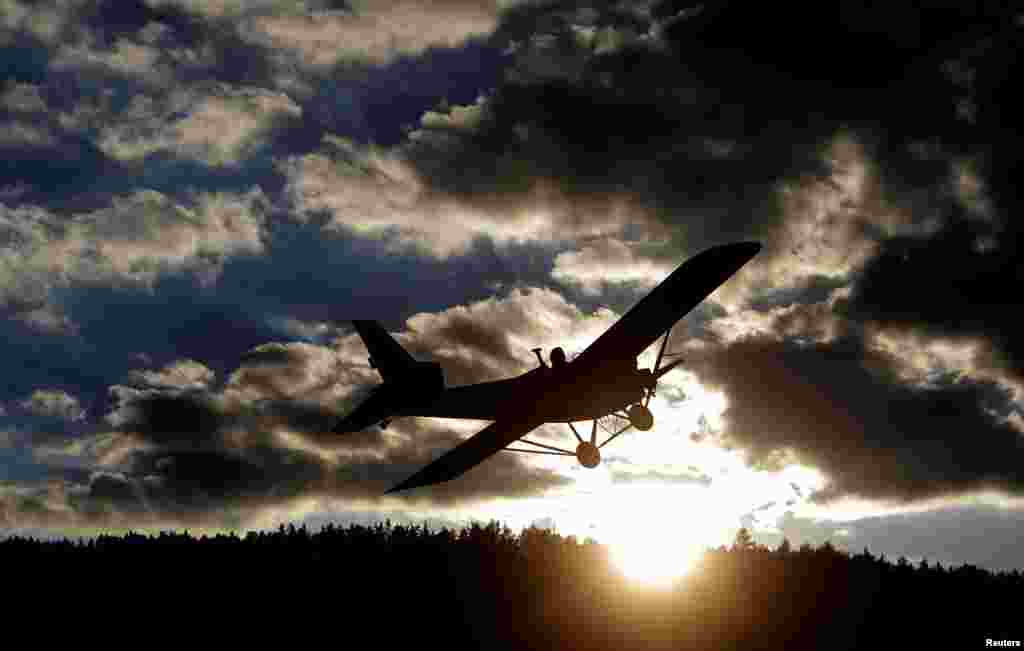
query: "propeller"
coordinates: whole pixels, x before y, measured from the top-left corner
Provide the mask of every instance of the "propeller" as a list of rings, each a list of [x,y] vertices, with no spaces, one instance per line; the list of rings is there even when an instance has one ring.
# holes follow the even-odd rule
[[[685,361],[679,358],[663,367],[661,365],[666,356],[675,356],[676,354],[670,353],[666,354],[667,343],[671,332],[671,327],[663,338],[654,367],[651,371],[652,381],[642,402],[642,407],[648,421],[650,420],[649,404],[656,392],[657,383],[660,378]],[[636,405],[625,412],[616,412],[599,419],[601,428],[612,435],[597,447],[602,448],[616,438],[635,426],[631,411]],[[652,425],[648,422],[646,426],[639,425],[640,429],[647,430]],[[621,426],[612,423],[623,422]],[[595,427],[599,422],[595,419]]]

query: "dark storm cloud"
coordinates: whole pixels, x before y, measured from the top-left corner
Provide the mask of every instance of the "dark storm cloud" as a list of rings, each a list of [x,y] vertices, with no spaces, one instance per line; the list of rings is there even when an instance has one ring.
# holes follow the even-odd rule
[[[1024,230],[1011,221],[1001,233],[991,226],[961,217],[932,236],[891,238],[885,241],[878,255],[867,262],[853,288],[849,301],[840,305],[847,318],[872,322],[897,331],[916,331],[939,337],[974,339],[982,338],[992,343],[1005,358],[1005,362],[1016,378],[1024,378],[1024,338],[1019,318],[1020,288],[1024,283],[1024,251],[1021,247]],[[991,248],[984,242],[991,236]]]
[[[702,214],[702,224],[693,227],[697,240],[692,246],[761,234],[762,224],[772,222],[772,192],[782,169],[788,168],[793,150],[765,147],[762,162],[749,155],[716,154],[707,150],[706,136],[690,132],[702,109],[680,104],[663,107],[650,80],[636,88],[638,73],[615,69],[593,71],[594,78],[580,85],[557,81],[540,84],[506,84],[484,105],[482,121],[471,134],[446,133],[436,138],[429,128],[409,152],[422,175],[438,190],[486,205],[506,203],[510,206],[548,181],[572,200],[579,220],[608,211],[607,198],[616,195],[665,218],[685,208],[687,214]],[[626,67],[643,71],[665,65],[664,56],[642,52]],[[824,174],[825,169],[808,154],[808,159],[799,170]],[[782,138],[797,142],[804,140],[787,133]],[[601,74],[610,78],[607,83],[597,81]],[[671,83],[684,83],[673,74]]]
[[[118,417],[120,427],[150,443],[164,445],[174,442],[185,442],[199,444],[216,436],[227,421],[227,416],[202,392],[170,393],[151,391],[127,400],[127,404],[121,406]]]
[[[221,510],[282,506],[295,497],[324,496],[371,501],[466,436],[431,422],[409,421],[339,439],[325,432],[367,393],[365,351],[339,345],[337,367],[323,347],[296,348],[300,326],[374,317],[408,336],[410,351],[425,360],[446,346],[458,354],[443,360],[449,383],[464,383],[523,370],[532,359],[512,342],[558,343],[567,333],[550,333],[514,309],[484,319],[453,311],[414,334],[404,320],[530,286],[556,289],[586,311],[605,303],[622,312],[642,293],[643,283],[603,283],[592,293],[553,277],[555,255],[583,242],[603,219],[624,232],[652,215],[665,227],[652,237],[647,223],[628,239],[654,239],[635,258],[662,257],[737,238],[771,238],[789,217],[779,201],[779,184],[836,172],[822,154],[839,132],[853,134],[892,206],[914,208],[910,222],[955,222],[947,180],[953,159],[975,164],[991,226],[973,220],[962,243],[952,226],[926,237],[893,238],[866,213],[850,216],[861,224],[838,232],[883,243],[882,254],[848,277],[817,268],[792,288],[765,283],[754,303],[776,336],[772,342],[739,342],[708,362],[701,378],[725,388],[731,408],[725,438],[762,462],[779,461],[783,447],[831,475],[833,493],[904,499],[990,487],[1020,491],[1019,454],[1010,429],[984,408],[1009,409],[1000,386],[972,379],[925,388],[900,385],[897,360],[858,350],[843,358],[841,341],[804,349],[778,339],[856,333],[859,321],[993,341],[1020,367],[1006,296],[969,286],[968,277],[1015,278],[1015,230],[1008,225],[1020,148],[1008,124],[1021,108],[1011,89],[1018,50],[1003,21],[976,10],[753,7],[746,3],[656,3],[653,18],[625,3],[529,2],[497,15],[489,3],[443,3],[457,18],[460,6],[487,20],[442,25],[442,48],[415,22],[384,27],[420,32],[383,56],[378,33],[356,49],[349,13],[293,15],[273,28],[274,13],[233,5],[220,17],[171,3],[103,2],[78,5],[50,33],[0,29],[0,96],[21,98],[1,110],[0,195],[8,206],[43,206],[53,218],[77,219],[143,189],[159,191],[178,207],[201,193],[259,190],[272,208],[245,249],[201,264],[157,268],[149,282],[78,276],[68,268],[3,290],[0,357],[19,372],[6,381],[6,419],[36,429],[16,403],[43,386],[77,395],[87,418],[36,438],[52,447],[88,440],[86,455],[68,444],[50,469],[21,444],[3,452],[8,476],[27,481],[52,470],[75,490],[0,504],[10,514],[20,509],[43,522],[65,522],[60,506],[70,504],[98,523],[115,522],[120,513],[151,522],[208,520]],[[359,153],[414,165],[423,196],[441,206],[441,232],[465,247],[422,252],[397,231],[425,220],[417,204],[381,234],[356,230],[367,214],[358,204],[350,228],[327,228],[330,216],[292,204],[293,162],[320,151],[327,136],[345,136]],[[458,481],[404,499],[413,506],[538,492],[563,480],[499,454]],[[226,153],[207,150],[235,131],[203,123],[213,107],[238,118],[254,115],[229,107],[245,98],[272,104]],[[978,318],[954,321],[940,311],[943,286],[956,286],[981,305]],[[281,28],[316,23],[347,37],[325,41],[330,65],[306,65],[299,55],[319,47],[304,28],[286,35]],[[516,210],[549,205],[560,224],[500,231]],[[721,345],[707,328],[725,310],[710,302],[687,318],[693,335]],[[907,247],[916,284],[891,283]],[[96,456],[103,471],[86,477],[68,458]],[[824,300],[851,281],[851,299],[834,312]],[[119,423],[110,443],[94,426],[112,411]],[[326,177],[343,196],[357,181]],[[283,48],[257,36],[261,30],[294,43]],[[913,309],[904,310],[895,286],[911,293]],[[392,194],[374,190],[371,202],[386,205]],[[969,240],[979,249],[957,267]],[[927,253],[932,240],[951,260]],[[11,270],[30,268],[15,255]],[[130,210],[110,222],[132,222]],[[200,367],[172,366],[187,358]]]
[[[122,479],[90,483],[89,499],[110,502],[120,511],[138,510],[143,502],[154,519],[202,521],[208,514],[226,508],[254,509],[285,505],[295,497],[312,496],[362,500],[378,500],[384,491],[430,461],[440,450],[452,447],[462,439],[449,430],[413,421],[393,425],[406,439],[398,446],[385,446],[379,430],[342,437],[327,435],[321,430],[338,416],[319,406],[290,402],[268,402],[254,408],[228,409],[207,394],[150,392],[127,397],[119,412],[120,430],[148,444],[130,453]],[[491,496],[529,494],[564,481],[553,474],[523,466],[516,457],[499,455],[454,484],[440,487],[427,497],[408,496],[407,502],[443,505]],[[311,439],[351,453],[342,463],[331,462],[322,454],[281,444],[270,432],[259,429],[276,425],[315,432]]]
[[[224,510],[252,515],[267,507],[287,507],[295,498],[308,497],[361,501],[379,500],[383,492],[462,441],[466,434],[433,420],[401,419],[384,432],[378,428],[343,436],[330,431],[342,415],[360,403],[368,391],[365,352],[354,335],[344,335],[329,348],[299,342],[262,344],[241,357],[242,363],[219,389],[204,388],[213,375],[203,364],[181,359],[159,370],[130,373],[138,387],[118,385],[111,389],[115,407],[106,417],[115,432],[96,438],[86,451],[105,469],[80,487],[72,511],[96,525],[127,517],[138,523],[213,523]],[[446,374],[473,379],[480,359],[489,373],[496,367],[521,367],[526,353],[491,338],[505,329],[519,337],[551,337],[550,323],[575,319],[579,313],[556,294],[537,290],[434,314],[421,314],[402,338],[410,351],[459,346],[459,354],[445,360]],[[501,496],[533,495],[569,481],[553,472],[530,467],[515,455],[497,455],[455,482],[441,486],[427,494],[400,496],[411,508],[452,505]],[[37,516],[31,522],[58,522],[59,515]],[[75,453],[65,446],[63,456],[70,459]],[[67,463],[68,472],[79,468]]]
[[[896,236],[884,240],[876,255],[863,264],[848,302],[843,305],[845,317],[871,322],[887,330],[963,340],[984,339],[997,350],[998,363],[1019,381],[1024,373],[1024,343],[1016,316],[1020,283],[1024,278],[1023,231],[1016,216],[1022,207],[1016,170],[1021,167],[1024,144],[1016,124],[1023,107],[1012,80],[1021,75],[1022,30],[1020,18],[1004,20],[991,34],[959,39],[962,51],[951,57],[950,72],[961,86],[961,99],[968,104],[969,175],[955,190],[959,202],[941,209],[942,227],[925,234]],[[944,134],[937,142],[949,139]]]
[[[545,2],[514,7],[505,13],[491,41],[512,44],[516,59],[501,85],[480,107],[471,128],[452,111],[449,120],[425,120],[406,152],[431,187],[484,209],[511,212],[537,195],[569,197],[572,208],[552,219],[586,226],[607,217],[614,196],[635,219],[655,217],[669,227],[666,246],[650,255],[673,255],[723,241],[754,237],[772,241],[761,262],[786,263],[795,234],[789,232],[782,186],[828,180],[841,165],[827,153],[839,137],[859,143],[887,217],[866,209],[844,213],[841,234],[871,243],[886,236],[895,208],[908,227],[918,228],[949,204],[947,188],[951,165],[961,158],[991,160],[989,142],[1010,132],[999,124],[1010,112],[995,108],[1012,84],[974,83],[977,61],[959,59],[992,34],[997,45],[986,50],[987,77],[1010,78],[999,70],[1015,65],[1006,41],[1016,39],[1010,10],[900,3],[874,7],[749,6],[739,2],[656,3],[651,17],[622,5],[592,9],[580,2]],[[962,109],[966,101],[988,106],[969,120]],[[604,26],[619,38],[602,45]],[[765,300],[813,300],[777,295]],[[840,240],[837,250],[854,247]]]
[[[494,40],[546,33],[557,43],[544,52],[558,65],[558,44],[577,55],[563,57],[562,74],[532,74],[526,54],[520,60],[520,75],[512,74],[486,103],[480,123],[468,133],[445,128],[427,128],[410,153],[422,173],[437,189],[477,201],[516,201],[542,180],[552,180],[560,190],[595,209],[594,197],[622,192],[681,230],[701,244],[762,234],[782,217],[774,195],[780,181],[804,175],[826,175],[828,170],[819,150],[844,127],[862,131],[887,151],[906,146],[920,132],[921,122],[909,117],[928,107],[930,129],[958,126],[951,107],[943,112],[936,99],[947,99],[951,88],[941,77],[938,60],[920,69],[913,67],[924,44],[909,48],[892,37],[863,32],[878,15],[850,26],[847,16],[830,11],[714,3],[696,18],[679,19],[661,27],[663,41],[648,39],[590,56],[579,52],[573,27],[592,27],[593,20],[581,18],[584,3],[538,3],[508,12]],[[624,33],[640,34],[654,26],[637,14],[630,20],[610,21]],[[913,103],[893,107],[893,88]],[[829,56],[805,55],[827,41]],[[700,224],[685,221],[683,215],[701,215]],[[932,162],[934,176],[945,171]],[[524,52],[540,46],[521,45]]]
[[[830,132],[840,126],[864,144],[867,160],[878,168],[885,201],[896,210],[907,210],[915,230],[897,235],[866,222],[863,236],[881,244],[844,277],[807,278],[798,286],[772,289],[753,300],[754,308],[769,311],[773,341],[753,339],[732,344],[701,378],[725,388],[729,403],[727,440],[747,450],[753,461],[772,465],[794,457],[822,469],[832,483],[817,499],[848,495],[901,500],[990,489],[1020,492],[1020,432],[1003,418],[1012,413],[1006,368],[1020,378],[1021,357],[1009,298],[1020,274],[1019,231],[1010,219],[1020,196],[1004,171],[1017,167],[1021,148],[1008,116],[1020,106],[1007,81],[1017,67],[1020,31],[1009,12],[969,8],[888,6],[878,16],[863,7],[768,8],[720,2],[668,25],[664,35],[695,75],[719,91],[723,107],[742,107],[746,128],[771,131],[775,121],[805,120]],[[976,367],[929,385],[904,385],[903,361],[868,349],[858,340],[879,328],[884,332],[992,345],[998,352],[982,375]],[[822,297],[850,282],[850,298],[823,302]],[[976,178],[956,181],[957,165],[966,165]]]
[[[821,344],[784,343],[764,337],[740,340],[698,362],[691,361],[702,382],[725,391],[730,404],[724,413],[725,430],[717,436],[725,444],[742,448],[752,464],[772,467],[795,460],[823,471],[830,483],[813,497],[821,502],[845,495],[904,501],[986,490],[1000,490],[1015,494],[1024,493],[1024,436],[1006,419],[1014,410],[1008,391],[996,383],[968,379],[923,386],[910,386],[899,381],[900,362],[894,357],[866,348],[852,336]]]
[[[744,107],[743,125],[749,130],[771,128],[773,121],[819,123],[830,129],[843,122],[871,139],[873,157],[896,173],[885,178],[894,190],[929,183],[944,172],[940,161],[915,159],[910,144],[936,138],[955,145],[970,143],[970,126],[956,114],[955,98],[961,93],[943,69],[944,62],[957,58],[964,49],[993,34],[1013,30],[1013,12],[1009,8],[992,5],[966,6],[943,3],[928,4],[901,2],[882,5],[750,6],[737,2],[708,3],[698,15],[668,24],[665,34],[685,63],[710,86],[720,90],[724,107]]]
[[[142,2],[82,3],[45,19],[55,24],[49,42],[22,29],[11,30],[7,74],[0,79],[36,84],[47,108],[31,118],[48,125],[54,136],[44,145],[1,143],[0,186],[25,186],[19,201],[43,205],[61,213],[101,207],[109,203],[109,193],[124,193],[141,186],[173,193],[183,188],[238,191],[259,184],[272,191],[276,176],[270,155],[260,151],[230,171],[192,159],[158,151],[139,163],[117,160],[98,146],[104,131],[129,120],[129,108],[141,98],[161,102],[180,89],[213,83],[271,89],[275,86],[269,50],[242,39],[232,21],[201,17],[167,3],[154,8]],[[181,113],[153,116],[166,122],[182,117]],[[129,55],[120,49],[126,46],[134,49]]]

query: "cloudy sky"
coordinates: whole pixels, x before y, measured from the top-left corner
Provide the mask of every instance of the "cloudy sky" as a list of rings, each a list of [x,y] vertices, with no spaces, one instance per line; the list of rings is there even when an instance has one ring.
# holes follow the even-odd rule
[[[1024,144],[1012,118],[1024,112],[1011,81],[1020,78],[1022,15],[941,2],[812,9],[744,3],[433,0],[152,0],[56,3],[0,0],[0,531],[64,535],[130,528],[259,528],[289,521],[499,518],[516,527],[538,521],[627,547],[655,539],[674,548],[726,542],[744,524],[765,541],[837,542],[852,549],[997,568],[1024,567],[1024,335],[1014,315],[1024,274],[1016,171]],[[482,422],[412,419],[340,438],[327,432],[378,380],[348,319],[379,319],[417,358],[442,362],[449,385],[496,379],[533,368],[533,346],[580,351],[683,259],[711,245],[752,238],[766,245],[761,254],[678,326],[670,346],[688,358],[654,399],[655,429],[621,437],[596,471],[559,459],[499,454],[453,483],[384,498],[383,491],[482,426]],[[538,436],[566,442],[566,428],[547,425]]]

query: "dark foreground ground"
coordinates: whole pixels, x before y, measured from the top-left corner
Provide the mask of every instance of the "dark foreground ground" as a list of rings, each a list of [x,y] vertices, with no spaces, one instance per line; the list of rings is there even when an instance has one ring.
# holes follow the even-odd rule
[[[708,551],[701,567],[671,589],[643,588],[621,577],[609,563],[604,547],[532,528],[517,534],[494,523],[458,531],[384,525],[325,529],[316,533],[292,528],[270,533],[196,538],[181,534],[109,536],[83,543],[34,541],[14,538],[0,542],[5,629],[22,633],[34,646],[59,639],[76,646],[157,647],[301,647],[336,648],[625,649],[706,648],[713,649],[986,648],[986,640],[1024,639],[1024,576],[1019,572],[994,574],[968,565],[955,568],[887,561],[864,553],[851,556],[827,546],[790,551],[741,546]]]

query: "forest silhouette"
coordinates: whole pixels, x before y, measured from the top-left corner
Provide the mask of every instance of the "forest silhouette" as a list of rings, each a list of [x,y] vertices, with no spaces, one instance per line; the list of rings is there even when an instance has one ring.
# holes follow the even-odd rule
[[[14,536],[0,542],[0,561],[8,574],[7,593],[20,596],[14,608],[53,602],[56,594],[76,612],[114,608],[119,617],[171,617],[178,628],[202,623],[208,635],[261,636],[328,625],[334,637],[351,645],[368,634],[376,646],[437,645],[441,648],[690,649],[843,649],[938,644],[937,648],[985,648],[985,640],[1020,639],[1019,602],[1024,580],[1020,570],[993,572],[970,565],[947,568],[938,563],[887,560],[866,551],[852,555],[831,545],[769,548],[755,544],[743,528],[732,545],[707,550],[696,568],[667,589],[644,586],[624,577],[609,560],[609,549],[589,538],[581,544],[573,537],[530,526],[517,534],[499,523],[475,524],[459,530],[418,525],[393,525],[390,521],[373,525],[326,526],[317,532],[291,525],[272,531],[195,536],[185,533],[102,535],[90,539],[46,541]]]

